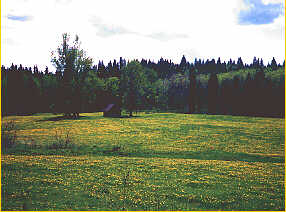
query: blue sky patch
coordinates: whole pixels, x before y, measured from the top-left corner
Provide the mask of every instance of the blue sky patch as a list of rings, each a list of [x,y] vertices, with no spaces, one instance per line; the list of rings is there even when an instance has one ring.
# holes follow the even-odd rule
[[[244,3],[250,8],[246,10],[241,10],[238,17],[238,21],[240,25],[255,25],[268,24],[273,22],[275,18],[276,18],[281,14],[283,14],[284,10],[282,3],[268,4],[266,5],[262,3],[262,0],[244,0]]]
[[[15,21],[22,21],[22,22],[26,21],[31,20],[32,17],[30,16],[20,16],[8,15],[8,17],[7,15],[8,19]]]

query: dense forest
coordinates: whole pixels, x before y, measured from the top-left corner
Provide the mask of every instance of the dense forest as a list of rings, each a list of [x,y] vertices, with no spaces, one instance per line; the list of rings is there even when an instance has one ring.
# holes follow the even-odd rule
[[[119,61],[113,60],[106,65],[100,60],[96,66],[80,47],[77,37],[73,43],[69,43],[69,36],[64,34],[62,43],[54,53],[51,60],[56,68],[56,72],[50,72],[47,66],[45,70],[40,70],[36,67],[25,67],[13,64],[9,67],[1,66],[2,116],[15,114],[20,115],[26,115],[43,112],[63,113],[67,116],[76,117],[82,112],[91,112],[102,111],[109,103],[115,103],[130,113],[141,110],[170,111],[188,113],[198,113],[221,114],[256,116],[284,117],[285,101],[285,72],[284,74],[285,64],[277,64],[274,57],[270,63],[266,65],[261,58],[254,57],[252,64],[245,64],[240,57],[236,60],[223,61],[219,58],[210,60],[195,59],[191,64],[183,55],[180,64],[162,58],[157,62],[144,59],[128,61],[121,57]]]

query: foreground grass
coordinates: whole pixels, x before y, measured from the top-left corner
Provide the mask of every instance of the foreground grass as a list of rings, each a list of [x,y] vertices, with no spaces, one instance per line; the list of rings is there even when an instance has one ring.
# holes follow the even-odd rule
[[[100,112],[94,114],[83,114],[79,120],[55,119],[55,115],[47,114],[21,117],[17,116],[4,118],[3,123],[12,119],[16,121],[18,134],[18,145],[2,154],[2,210],[89,210],[257,210],[284,210],[285,206],[284,185],[284,119],[262,118],[177,114],[165,113],[151,114],[141,113],[135,118],[104,118]],[[56,134],[70,132],[75,146],[67,149],[50,149],[45,147],[54,142]],[[31,142],[36,143],[32,148]]]

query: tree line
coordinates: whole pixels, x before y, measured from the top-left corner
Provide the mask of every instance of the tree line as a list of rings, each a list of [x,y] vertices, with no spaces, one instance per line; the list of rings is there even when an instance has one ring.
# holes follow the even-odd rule
[[[96,65],[81,47],[78,37],[72,40],[68,34],[63,34],[62,42],[52,55],[51,61],[57,69],[55,73],[49,71],[48,67],[44,70],[40,70],[36,67],[25,67],[13,64],[9,67],[1,66],[2,116],[15,114],[22,115],[44,112],[62,113],[69,117],[77,118],[81,112],[90,112],[101,111],[107,104],[114,103],[119,104],[121,108],[129,112],[131,116],[134,111],[143,110],[173,111],[175,112],[220,114],[258,116],[284,117],[285,99],[284,89],[285,83],[285,60],[282,64],[278,64],[273,56],[271,63],[265,65],[262,59],[254,57],[252,63],[248,64],[244,63],[240,57],[235,61],[230,59],[227,63],[219,59],[205,60],[197,59],[192,63],[188,62],[184,55],[179,64],[162,58],[157,62],[145,59],[128,61],[120,57],[119,61],[110,61],[106,66],[102,60]]]

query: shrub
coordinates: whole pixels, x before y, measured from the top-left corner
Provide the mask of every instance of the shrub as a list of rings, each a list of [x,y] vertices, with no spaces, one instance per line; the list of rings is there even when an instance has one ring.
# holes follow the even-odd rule
[[[15,122],[16,121],[12,120],[5,123],[2,123],[1,130],[1,147],[4,149],[10,148],[14,146],[16,143],[17,136],[17,132]]]
[[[36,143],[36,141],[32,138],[31,137],[29,142],[25,142],[25,149],[38,149],[42,147],[42,145]]]
[[[64,131],[66,132],[56,130],[55,133],[55,141],[52,143],[48,145],[48,149],[70,149],[74,147],[74,145],[73,140],[71,135],[70,130]]]

